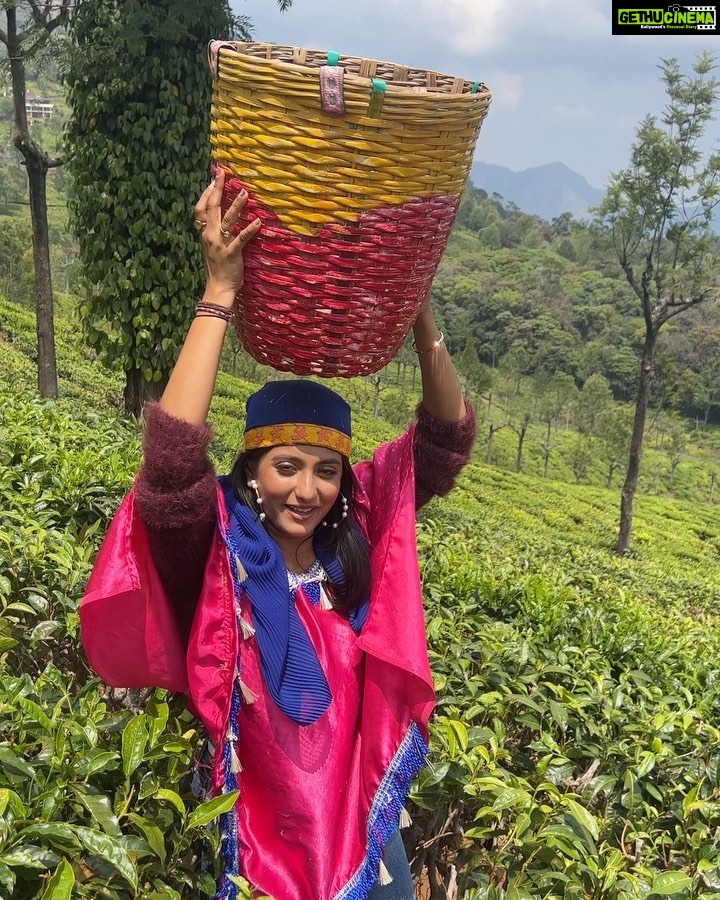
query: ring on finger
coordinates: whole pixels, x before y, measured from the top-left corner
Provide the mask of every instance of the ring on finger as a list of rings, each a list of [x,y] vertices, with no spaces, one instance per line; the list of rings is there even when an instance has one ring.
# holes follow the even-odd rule
[[[198,232],[202,232],[205,228],[208,223],[204,220],[197,218],[194,221],[194,227]]]
[[[221,232],[220,232],[223,238],[227,239],[231,237],[232,236],[231,231],[225,229],[221,227]]]

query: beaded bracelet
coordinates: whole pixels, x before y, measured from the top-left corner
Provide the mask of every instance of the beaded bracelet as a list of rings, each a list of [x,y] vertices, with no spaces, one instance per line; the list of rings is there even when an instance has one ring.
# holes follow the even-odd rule
[[[229,308],[208,302],[204,301],[200,301],[196,306],[195,311],[195,317],[215,317],[220,318],[229,323],[234,318],[235,312],[234,308]]]
[[[444,342],[444,335],[441,331],[438,339],[434,341],[430,347],[422,349],[418,349],[415,341],[413,339],[412,345],[412,349],[415,353],[419,355],[433,351],[439,348]]]

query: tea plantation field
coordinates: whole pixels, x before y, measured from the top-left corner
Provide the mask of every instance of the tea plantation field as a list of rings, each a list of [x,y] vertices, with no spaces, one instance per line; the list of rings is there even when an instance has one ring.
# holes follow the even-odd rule
[[[414,787],[413,826],[405,833],[420,897],[502,900],[672,897],[708,900],[720,894],[720,506],[642,494],[638,499],[632,553],[620,560],[612,552],[619,496],[613,491],[502,471],[477,462],[467,468],[454,494],[423,509],[418,529],[431,655],[440,704],[432,726],[433,760]],[[119,416],[123,384],[84,352],[72,320],[58,322],[61,400],[46,404],[34,398],[33,323],[27,312],[0,299],[0,826],[0,898],[188,898],[212,895],[219,837],[210,824],[223,800],[198,805],[190,791],[190,770],[201,736],[179,699],[158,691],[141,701],[109,694],[86,667],[78,641],[77,605],[107,523],[133,478],[140,459],[139,424]],[[257,386],[222,374],[212,412],[218,466],[227,467],[240,440],[242,401]],[[360,416],[355,422],[359,454],[397,433],[389,424]]]

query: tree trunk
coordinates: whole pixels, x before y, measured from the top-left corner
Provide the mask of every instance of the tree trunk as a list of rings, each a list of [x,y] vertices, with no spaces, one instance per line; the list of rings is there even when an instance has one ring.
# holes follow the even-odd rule
[[[551,440],[551,419],[547,419],[547,428],[546,439],[544,447],[544,462],[543,477],[547,478],[550,454],[552,449]]]
[[[490,423],[489,430],[489,434],[486,446],[485,463],[489,465],[492,463],[493,447],[493,442],[495,429],[493,427]]]
[[[38,389],[41,397],[54,399],[58,398],[58,387],[54,324],[54,306],[50,262],[46,188],[47,160],[26,157],[29,186],[30,207],[32,226],[35,282],[36,322],[38,357]]]
[[[25,62],[21,37],[18,33],[16,7],[12,5],[6,9],[7,33],[5,37],[10,65],[14,113],[14,143],[25,160],[28,176],[35,276],[36,322],[38,345],[38,388],[41,397],[53,399],[58,397],[57,374],[54,334],[54,315],[49,253],[49,237],[47,217],[46,178],[51,162],[47,155],[32,138],[29,132],[25,105],[26,92]]]
[[[527,426],[522,426],[518,433],[518,442],[516,458],[515,470],[518,474],[521,472],[523,447],[525,436],[526,436]]]
[[[157,400],[161,397],[168,380],[168,376],[157,382],[147,382],[138,369],[131,369],[126,372],[126,382],[124,392],[125,413],[136,417],[140,417],[144,404],[148,401]]]
[[[616,546],[616,554],[623,555],[629,547],[633,519],[634,499],[640,471],[645,425],[651,390],[654,366],[654,355],[658,333],[657,327],[648,327],[646,333],[635,413],[631,437],[629,457],[625,481],[621,493],[619,534]]]

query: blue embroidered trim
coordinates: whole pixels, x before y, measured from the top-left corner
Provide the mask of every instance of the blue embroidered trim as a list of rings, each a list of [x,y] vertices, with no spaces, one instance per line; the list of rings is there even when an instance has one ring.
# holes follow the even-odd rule
[[[219,822],[222,844],[220,855],[223,860],[223,869],[216,895],[216,900],[239,900],[238,887],[230,880],[229,876],[239,876],[238,827],[237,810],[235,806],[233,809],[219,817]],[[231,741],[226,739],[223,752],[224,775],[222,793],[229,793],[238,789],[238,780],[231,767]],[[239,688],[236,682],[233,688],[230,716],[231,727],[236,730],[240,704]]]
[[[335,896],[334,900],[364,900],[377,882],[380,862],[386,845],[393,833],[397,830],[401,813],[413,780],[424,766],[429,749],[416,724],[412,722],[378,788],[369,813],[367,831],[367,849],[365,859],[348,883]]]
[[[237,807],[219,816],[219,825],[222,842],[220,854],[223,861],[223,867],[215,900],[239,900],[239,889],[228,876],[238,877],[240,873],[238,838],[238,824]],[[222,528],[220,523],[221,532],[230,552],[230,567],[233,581],[236,612],[238,618],[241,614],[240,599],[242,595],[239,575],[237,569],[237,548],[229,531]],[[229,793],[238,789],[238,778],[232,771],[231,761],[232,743],[227,736],[223,750],[223,765],[224,769],[222,793]],[[237,742],[239,735],[238,719],[241,705],[241,699],[238,681],[240,676],[238,659],[238,672],[233,684],[228,730],[233,733]]]
[[[321,590],[319,582],[311,582],[309,583],[304,583],[302,586],[307,597],[314,606],[318,605],[320,601]]]

